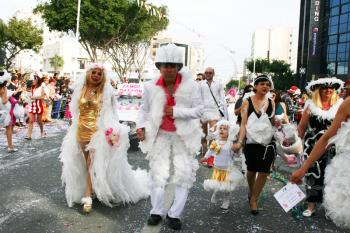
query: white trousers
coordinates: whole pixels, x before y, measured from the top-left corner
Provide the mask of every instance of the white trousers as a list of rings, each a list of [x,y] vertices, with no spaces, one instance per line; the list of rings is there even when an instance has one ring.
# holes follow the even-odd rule
[[[181,186],[180,185],[176,185],[175,190],[175,195],[174,200],[171,207],[167,213],[169,217],[174,218],[180,218],[185,206],[187,199],[189,191],[189,189]],[[166,210],[164,208],[164,196],[165,192],[164,187],[154,187],[151,192],[151,199],[152,209],[150,213],[153,214],[164,216],[166,214]]]
[[[152,182],[152,187],[160,187],[164,188],[167,184],[171,183],[185,187],[188,189],[192,187],[194,180],[195,182],[196,171],[198,168],[198,161],[195,159],[194,154],[192,155],[188,152],[183,141],[181,139],[176,133],[172,133],[160,131],[157,136],[154,144],[152,149],[148,155],[150,167],[150,171]]]
[[[189,154],[183,142],[177,134],[175,133],[160,131],[157,136],[152,149],[148,156],[150,161],[150,172],[152,181],[151,200],[152,207],[151,214],[155,214],[163,216],[167,213],[164,209],[164,190],[166,185],[170,183],[175,184],[175,197],[172,205],[168,213],[168,217],[178,218],[181,216],[186,202],[189,190],[192,186],[195,179],[196,171],[198,168],[198,163],[194,156]]]

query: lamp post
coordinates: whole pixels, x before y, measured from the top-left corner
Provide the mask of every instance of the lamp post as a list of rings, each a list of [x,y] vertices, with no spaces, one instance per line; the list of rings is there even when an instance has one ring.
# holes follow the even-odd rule
[[[76,78],[76,71],[78,63],[78,56],[77,58],[79,49],[78,47],[79,43],[79,30],[80,18],[80,14],[81,0],[78,0],[77,15],[77,20],[76,20],[77,22],[76,27],[75,38],[77,46],[76,50],[77,49],[78,50],[76,54],[75,55],[74,60],[73,75],[73,79],[75,82]]]
[[[229,48],[224,47],[227,52],[228,50],[229,56],[234,66],[233,76],[232,78],[236,76],[237,76],[237,66],[236,62],[234,58],[235,51]],[[240,86],[241,78],[239,78],[238,81],[239,81],[238,86],[238,91],[240,90]]]

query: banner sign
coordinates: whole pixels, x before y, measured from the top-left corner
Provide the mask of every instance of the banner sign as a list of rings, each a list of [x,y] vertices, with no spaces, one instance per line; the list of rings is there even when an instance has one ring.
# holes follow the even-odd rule
[[[142,97],[143,90],[141,85],[136,83],[125,83],[123,84],[119,84],[117,87],[117,95],[120,96],[124,95],[133,96]]]
[[[321,0],[311,0],[310,13],[310,37],[308,38],[311,38],[310,43],[310,55],[313,56],[317,56],[319,43],[318,39],[319,35],[319,26],[321,7]]]

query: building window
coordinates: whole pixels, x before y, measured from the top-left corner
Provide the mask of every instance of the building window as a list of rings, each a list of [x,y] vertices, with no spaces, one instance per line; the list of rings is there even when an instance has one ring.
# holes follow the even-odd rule
[[[85,61],[83,60],[78,60],[79,65],[79,69],[85,69]]]
[[[331,11],[330,15],[332,16],[339,15],[339,7],[334,7],[336,8],[332,8]]]
[[[328,53],[327,56],[327,61],[329,62],[336,61],[336,53]]]
[[[342,5],[341,10],[341,14],[346,14],[344,13],[350,12],[350,4],[345,4],[347,5]]]
[[[333,7],[338,6],[340,2],[340,0],[331,0],[330,2],[330,6]]]
[[[338,32],[338,25],[333,25],[335,26],[330,26],[329,29],[329,35],[337,34]]]
[[[349,22],[348,21],[349,14],[343,14],[345,15],[341,15],[340,18],[339,23],[341,24]]]
[[[329,25],[333,26],[338,25],[338,21],[339,17],[338,16],[334,16],[330,18],[329,21]]]
[[[337,68],[337,74],[340,75],[344,75],[348,73],[348,62],[339,62]]]
[[[337,35],[331,35],[333,36],[329,36],[329,39],[328,44],[332,44],[337,43]]]
[[[332,63],[328,63],[327,68],[327,70],[328,74],[333,75],[335,74],[335,63],[334,62]]]
[[[350,33],[348,32],[349,33],[341,34],[339,36],[339,43],[345,42],[349,42],[350,40]]]
[[[327,62],[331,62],[336,61],[336,59],[337,45],[335,44],[330,44],[329,46],[328,44],[327,55]]]
[[[342,23],[344,24],[340,24],[339,27],[339,33],[344,33],[348,31],[348,24],[346,23]]]
[[[344,61],[348,60],[349,54],[349,43],[341,43],[339,44],[338,45],[338,59],[336,60],[340,61]]]

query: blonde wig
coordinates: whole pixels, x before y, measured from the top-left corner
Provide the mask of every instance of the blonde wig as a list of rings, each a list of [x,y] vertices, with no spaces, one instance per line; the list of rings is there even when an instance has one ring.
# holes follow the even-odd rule
[[[322,109],[322,104],[321,99],[320,88],[316,88],[312,93],[312,99],[313,103],[319,108]],[[339,99],[340,98],[336,90],[333,90],[333,93],[330,100],[330,105],[333,106]]]
[[[98,85],[96,88],[96,93],[99,100],[101,98],[105,83],[106,83],[106,75],[105,70],[101,67],[92,67],[94,68],[90,68],[86,73],[85,80],[85,82],[82,93],[82,98],[86,91],[89,78],[92,74],[92,71],[96,69],[98,69],[102,71],[102,80]]]

